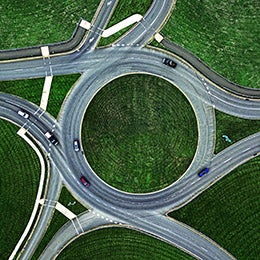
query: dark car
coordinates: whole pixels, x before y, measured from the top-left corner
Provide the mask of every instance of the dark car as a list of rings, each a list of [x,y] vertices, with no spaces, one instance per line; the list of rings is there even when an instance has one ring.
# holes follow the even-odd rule
[[[81,175],[80,179],[82,183],[85,187],[89,187],[90,185],[90,184],[83,175],[82,177]]]
[[[163,58],[162,60],[163,64],[167,65],[173,68],[176,68],[177,64],[178,63],[176,63],[172,60],[167,58]]]
[[[80,152],[80,145],[79,140],[75,139],[73,142],[74,151],[78,152],[79,150]]]
[[[45,135],[50,142],[55,145],[58,145],[59,143],[59,142],[55,136],[50,132],[46,132]]]
[[[198,175],[200,177],[201,177],[209,172],[209,168],[205,168],[199,172]]]
[[[59,144],[59,142],[55,136],[54,138],[53,134],[49,139],[51,143],[55,145],[55,146]]]

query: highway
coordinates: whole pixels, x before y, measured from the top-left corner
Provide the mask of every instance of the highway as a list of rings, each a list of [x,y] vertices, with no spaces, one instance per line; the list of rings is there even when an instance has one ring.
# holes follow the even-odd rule
[[[82,233],[108,225],[115,225],[131,227],[163,240],[182,249],[197,258],[204,259],[233,259],[231,255],[213,241],[181,223],[169,219],[166,215],[168,211],[181,207],[197,196],[241,164],[260,154],[260,132],[246,138],[230,146],[219,154],[214,154],[214,148],[216,127],[215,122],[215,109],[242,118],[260,120],[260,91],[254,90],[247,95],[246,90],[235,84],[228,84],[223,87],[225,80],[221,79],[221,85],[216,78],[214,72],[208,73],[201,64],[191,61],[191,56],[184,57],[161,50],[145,46],[163,26],[172,12],[176,1],[165,1],[154,0],[150,8],[142,20],[132,29],[111,46],[104,48],[97,47],[102,31],[106,26],[118,2],[105,0],[101,2],[93,20],[91,29],[86,35],[80,49],[57,56],[52,56],[48,59],[40,58],[0,61],[0,80],[9,80],[22,79],[78,73],[82,74],[63,105],[62,110],[57,120],[36,106],[26,101],[11,95],[0,93],[0,117],[8,120],[27,129],[29,134],[40,146],[44,151],[50,163],[51,177],[46,188],[46,198],[52,206],[57,201],[59,192],[63,185],[90,210],[62,228],[53,239],[41,257],[43,259],[51,259],[60,252],[63,247]],[[197,119],[198,131],[198,146],[193,160],[190,166],[180,179],[168,187],[160,191],[146,194],[131,194],[120,191],[103,182],[95,173],[87,162],[87,154],[74,152],[72,143],[75,138],[80,139],[81,123],[88,105],[99,90],[112,80],[130,73],[144,73],[160,77],[170,82],[186,96],[193,108]],[[21,259],[29,259],[35,250],[47,227],[53,213],[53,208],[49,206],[44,206],[34,228],[32,235],[21,255]],[[60,143],[57,147],[52,146],[43,134],[52,129]],[[175,70],[161,63],[164,57],[174,60],[178,64]],[[197,177],[198,168],[210,167],[210,174],[202,178]],[[32,114],[29,120],[22,119],[16,112],[21,108]],[[81,184],[79,178],[83,172],[92,185],[87,189]],[[102,218],[92,214],[97,211]],[[171,44],[167,42],[169,48],[173,48]]]

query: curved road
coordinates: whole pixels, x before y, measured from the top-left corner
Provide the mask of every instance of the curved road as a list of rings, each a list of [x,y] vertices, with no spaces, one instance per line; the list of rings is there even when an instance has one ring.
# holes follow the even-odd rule
[[[93,22],[90,32],[86,36],[85,41],[81,48],[76,52],[47,59],[37,59],[0,63],[0,80],[12,80],[17,79],[76,73],[82,73],[81,78],[74,87],[63,106],[58,122],[32,104],[10,95],[0,93],[0,116],[28,128],[30,134],[43,148],[49,157],[52,171],[60,174],[53,174],[52,180],[57,186],[50,185],[48,189],[47,198],[55,201],[62,182],[84,204],[106,219],[132,227],[162,239],[202,259],[229,259],[233,257],[212,241],[191,229],[167,218],[164,214],[174,208],[181,207],[239,165],[260,153],[260,133],[251,136],[233,145],[217,155],[213,155],[214,147],[215,123],[214,108],[239,117],[251,119],[260,119],[260,92],[250,96],[252,100],[247,98],[241,89],[235,87],[235,96],[224,90],[222,85],[216,83],[215,75],[205,73],[205,68],[199,69],[191,62],[192,66],[182,62],[182,57],[175,56],[171,57],[163,51],[140,47],[148,42],[163,25],[169,16],[176,1],[162,1],[155,0],[142,21],[110,48],[95,49],[100,37],[100,33],[107,23],[118,1],[114,0],[109,1],[105,0],[100,5]],[[109,186],[97,177],[87,162],[83,154],[73,152],[72,142],[75,137],[80,137],[80,124],[88,105],[98,90],[110,81],[119,76],[129,73],[142,73],[150,74],[164,78],[180,89],[190,102],[196,114],[199,132],[199,138],[198,147],[193,162],[181,179],[165,189],[154,193],[140,195],[121,192]],[[65,225],[53,240],[44,253],[43,259],[47,259],[58,253],[65,244],[90,228],[96,228],[109,222],[95,217],[89,213],[77,218],[77,223]],[[48,207],[44,207],[42,214],[29,241],[20,259],[26,259],[30,258],[50,219],[53,211]],[[56,147],[51,147],[44,136],[45,130],[55,129],[56,135],[61,143]],[[211,173],[203,178],[198,178],[197,173],[198,168],[210,165]],[[163,57],[168,57],[176,61],[178,65],[175,70],[162,64]],[[20,108],[27,110],[33,115],[29,120],[25,120],[18,116],[16,111]],[[83,187],[79,180],[82,171],[92,184],[87,190]],[[57,244],[58,237],[64,238]],[[57,251],[52,252],[54,244]]]

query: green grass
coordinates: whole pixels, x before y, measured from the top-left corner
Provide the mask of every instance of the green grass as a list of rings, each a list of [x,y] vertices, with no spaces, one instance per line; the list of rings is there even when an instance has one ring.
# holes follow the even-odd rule
[[[130,75],[114,80],[103,88],[93,99],[84,118],[82,130],[82,140],[85,153],[90,164],[98,175],[109,184],[119,189],[130,192],[148,192],[164,188],[179,178],[185,171],[192,161],[197,145],[197,127],[195,115],[188,101],[178,89],[166,81],[147,75]]]
[[[112,26],[134,14],[139,14],[144,15],[148,10],[151,5],[152,1],[153,0],[141,0],[143,1],[135,0],[119,0],[119,2],[106,28],[108,28]],[[101,38],[99,45],[102,46],[108,45],[112,43],[116,40],[126,32],[132,27],[135,25],[132,25],[107,38]]]
[[[258,132],[260,131],[260,120],[250,120],[234,117],[218,111],[216,111],[216,124],[217,128],[216,135],[216,140],[215,153],[217,153],[221,151],[232,144],[248,136]],[[226,135],[231,139],[232,143],[230,143],[226,142],[222,136],[222,135]]]
[[[134,230],[119,228],[105,228],[107,229],[98,230],[87,234],[80,237],[65,248],[57,258],[58,259],[84,259],[88,258],[92,260],[99,260],[101,259],[112,260],[138,259],[143,260],[166,260],[170,259],[175,260],[193,259],[193,258],[180,250],[168,244],[144,234],[141,233]]]
[[[53,217],[47,230],[44,236],[36,250],[34,254],[32,259],[38,259],[44,249],[58,230],[67,222],[70,220],[65,217],[65,216],[56,210],[54,213]],[[78,215],[83,212],[88,210],[80,204],[71,194],[66,188],[63,188],[60,195],[59,202],[69,209],[70,210],[75,214]],[[73,205],[70,204],[72,203]]]
[[[39,106],[40,104],[44,83],[44,78],[35,78],[37,79],[32,79],[9,81],[0,81],[0,91],[6,93],[12,94],[18,96],[27,100]],[[60,110],[62,104],[67,94],[77,79],[79,78],[80,74],[74,74],[72,75],[67,75],[57,76],[53,77],[52,85],[51,89],[47,108],[47,112],[48,112],[56,118]]]
[[[172,217],[187,224],[208,236],[214,240],[238,259],[258,259],[260,253],[259,246],[260,206],[259,202],[260,166],[260,157],[258,156],[233,171],[227,176],[182,208],[169,214]]]
[[[80,76],[80,74],[74,74],[72,75],[65,75],[53,77],[52,87],[51,89],[50,96],[48,104],[47,111],[55,117],[57,117],[58,114],[61,108],[63,102],[66,96],[72,87]]]
[[[0,203],[0,217],[1,221],[0,238],[1,242],[0,253],[0,259],[7,259],[13,251],[16,244],[20,238],[24,230],[31,215],[35,200],[39,182],[40,168],[39,160],[37,156],[26,142],[16,134],[18,127],[4,120],[0,120],[0,136],[1,140],[0,153],[1,162],[0,167],[1,171],[0,178],[0,192],[1,196]]]
[[[63,0],[49,1],[26,1],[8,0],[10,1],[0,0],[0,49],[6,49],[30,46],[58,42],[68,40],[71,36],[75,28],[77,23],[81,17],[91,22],[95,12],[99,4],[100,0],[82,0],[72,1],[68,0],[64,1]]]
[[[175,42],[186,48],[199,57],[217,72],[230,80],[249,87],[260,87],[260,72],[259,67],[260,61],[259,57],[260,41],[259,25],[258,21],[259,15],[259,0],[253,0],[215,1],[217,0],[202,1],[182,0],[177,2],[176,6],[170,19],[162,31],[163,34]]]
[[[66,188],[63,188],[59,199],[59,202],[65,206],[75,214],[78,215],[83,212],[87,210],[84,206],[77,201]],[[75,205],[71,205],[71,203],[73,204]]]
[[[44,84],[44,78],[39,78],[35,79],[18,80],[12,81],[0,81],[0,91],[6,93],[7,93],[18,96],[38,105],[40,105],[40,102],[43,88]]]

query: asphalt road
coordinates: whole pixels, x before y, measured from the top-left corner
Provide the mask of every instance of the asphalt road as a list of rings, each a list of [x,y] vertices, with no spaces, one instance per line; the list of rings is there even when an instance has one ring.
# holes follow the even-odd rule
[[[82,73],[81,77],[65,102],[57,122],[49,115],[30,103],[10,95],[0,93],[0,116],[28,129],[28,133],[38,142],[48,155],[52,176],[48,187],[47,198],[50,202],[56,200],[62,183],[85,205],[93,211],[62,228],[44,253],[41,259],[50,259],[62,249],[69,241],[92,228],[96,228],[102,225],[111,224],[110,219],[116,225],[120,223],[137,229],[164,240],[190,253],[198,258],[207,259],[231,259],[231,255],[206,237],[183,225],[167,218],[164,214],[174,208],[182,206],[226,175],[233,169],[260,153],[260,133],[254,135],[244,139],[232,145],[219,154],[214,155],[214,146],[215,122],[214,109],[243,118],[254,119],[260,119],[260,94],[254,95],[254,98],[246,97],[238,91],[234,93],[224,90],[208,74],[206,78],[201,71],[196,69],[196,65],[182,62],[183,57],[171,56],[163,51],[146,48],[142,48],[163,25],[172,11],[175,1],[163,1],[155,0],[142,21],[110,48],[96,49],[102,31],[105,27],[118,1],[102,1],[93,20],[91,29],[86,38],[85,42],[79,51],[45,59],[24,60],[13,62],[0,62],[0,80],[10,80],[76,73]],[[85,112],[94,95],[107,83],[117,77],[130,73],[145,73],[164,78],[182,91],[192,105],[196,114],[198,126],[199,138],[198,146],[193,162],[182,178],[165,189],[157,192],[142,195],[125,193],[115,189],[102,181],[93,171],[88,163],[84,154],[74,152],[72,143],[75,138],[80,139],[80,127]],[[24,250],[21,259],[27,259],[31,257],[51,217],[52,207],[45,206],[43,209],[32,236]],[[44,133],[49,130],[53,130],[60,142],[56,148],[44,137]],[[164,65],[161,61],[165,56],[176,61],[177,65],[176,70]],[[32,116],[27,121],[16,114],[20,107],[28,111]],[[198,170],[206,166],[210,166],[210,173],[201,179],[197,175]],[[92,184],[87,190],[81,183],[79,178],[83,173]],[[95,211],[105,219],[92,215]]]

